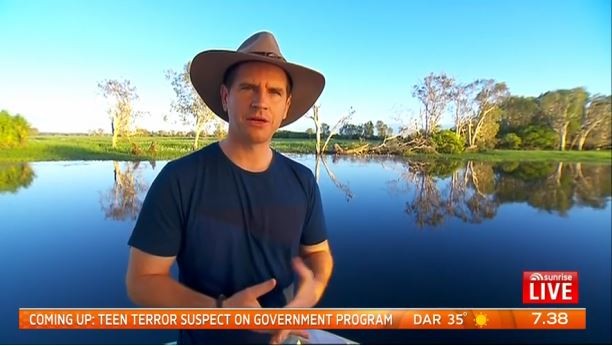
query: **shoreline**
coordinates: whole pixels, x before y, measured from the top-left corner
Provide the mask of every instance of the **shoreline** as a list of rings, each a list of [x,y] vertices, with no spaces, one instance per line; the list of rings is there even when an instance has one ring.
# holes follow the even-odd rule
[[[172,160],[191,153],[192,138],[184,137],[135,137],[128,141],[121,139],[117,149],[111,149],[110,136],[37,136],[32,138],[26,147],[11,149],[0,149],[0,163],[25,162],[70,161],[157,161]],[[398,159],[431,160],[456,160],[463,161],[467,160],[497,162],[506,161],[547,161],[584,162],[606,164],[612,164],[612,150],[574,151],[540,150],[505,150],[497,149],[483,152],[466,152],[459,154],[419,154],[401,155],[397,154],[377,155],[337,155],[341,157],[360,157],[365,159],[369,157],[376,158],[386,157]],[[286,139],[273,139],[272,147],[282,153],[295,154],[307,154],[314,155],[315,147],[315,141],[306,139]],[[338,143],[345,147],[356,146],[362,143],[357,140],[333,140],[328,147],[333,148],[333,143]],[[200,143],[199,148],[218,140],[215,138],[204,138]],[[334,155],[334,152],[326,152],[325,155]]]

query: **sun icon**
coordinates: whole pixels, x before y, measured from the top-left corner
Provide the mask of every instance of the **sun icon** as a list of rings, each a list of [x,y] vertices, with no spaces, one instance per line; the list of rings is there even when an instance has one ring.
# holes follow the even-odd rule
[[[489,321],[486,314],[482,313],[477,313],[474,319],[475,324],[480,328],[482,328],[487,325],[488,320]]]

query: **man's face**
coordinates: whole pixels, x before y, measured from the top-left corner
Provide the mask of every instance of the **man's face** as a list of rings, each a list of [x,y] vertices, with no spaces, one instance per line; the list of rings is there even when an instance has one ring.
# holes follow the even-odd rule
[[[224,109],[228,112],[229,124],[229,136],[250,144],[261,144],[269,142],[273,135],[287,115],[291,100],[287,90],[288,82],[285,72],[277,66],[265,63],[254,62],[240,64],[235,72],[235,78],[230,86],[221,85],[221,96]]]

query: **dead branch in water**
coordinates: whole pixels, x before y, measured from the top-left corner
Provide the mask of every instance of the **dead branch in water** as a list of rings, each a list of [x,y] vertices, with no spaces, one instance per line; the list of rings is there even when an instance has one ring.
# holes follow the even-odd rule
[[[336,143],[334,147],[336,154],[349,155],[351,154],[355,155],[359,155],[368,154],[369,144],[366,144],[356,148],[350,149],[344,149],[339,145]]]
[[[377,155],[394,154],[426,153],[437,153],[435,147],[431,141],[425,137],[419,136],[410,139],[406,141],[399,135],[385,138],[381,144],[372,147],[368,144],[365,144],[356,148],[348,149],[343,148],[338,144],[334,144],[335,153],[338,155],[364,155],[373,154]]]

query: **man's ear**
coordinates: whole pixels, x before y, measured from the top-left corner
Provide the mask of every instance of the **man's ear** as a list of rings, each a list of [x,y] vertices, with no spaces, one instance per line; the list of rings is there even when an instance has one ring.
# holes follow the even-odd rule
[[[229,95],[229,91],[227,87],[223,84],[220,87],[220,94],[222,105],[224,112],[228,113],[227,106],[227,100]]]

